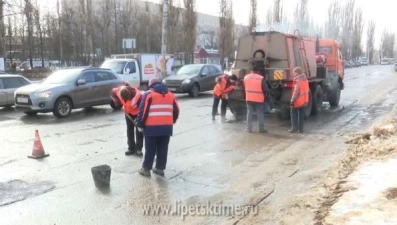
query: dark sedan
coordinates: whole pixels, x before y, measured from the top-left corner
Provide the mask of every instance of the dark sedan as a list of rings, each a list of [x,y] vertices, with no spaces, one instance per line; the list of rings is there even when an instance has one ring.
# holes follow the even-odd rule
[[[176,75],[172,75],[167,77],[163,79],[163,83],[166,84],[169,90],[174,93],[188,93],[192,97],[197,97],[200,92],[204,92],[212,90],[215,84],[215,78],[222,75],[223,73],[218,65],[210,64],[192,64],[183,66],[179,69]]]

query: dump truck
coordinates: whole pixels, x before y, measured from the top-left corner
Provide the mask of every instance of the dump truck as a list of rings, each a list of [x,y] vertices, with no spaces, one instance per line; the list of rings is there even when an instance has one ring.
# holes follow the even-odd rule
[[[290,118],[290,102],[292,94],[293,81],[294,77],[292,72],[295,67],[301,67],[309,80],[310,88],[310,93],[309,102],[305,109],[305,118],[318,113],[321,109],[324,102],[329,102],[331,107],[337,107],[339,104],[341,92],[344,88],[344,68],[341,50],[341,45],[338,41],[331,39],[325,39],[302,37],[299,32],[299,30],[295,30],[294,34],[288,34],[271,30],[270,31],[258,32],[254,32],[240,38],[237,51],[235,64],[231,72],[238,77],[238,82],[234,91],[229,95],[229,99],[231,106],[236,113],[237,119],[245,118],[246,112],[246,107],[243,77],[250,73],[253,66],[259,67],[262,71],[270,90],[270,97],[275,106],[280,118],[285,119]]]

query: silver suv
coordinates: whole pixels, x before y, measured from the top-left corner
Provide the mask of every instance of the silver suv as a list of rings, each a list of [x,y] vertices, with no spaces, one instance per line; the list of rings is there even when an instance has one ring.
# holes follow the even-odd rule
[[[49,76],[41,83],[28,85],[17,89],[14,94],[15,102],[15,108],[20,111],[23,111],[25,114],[33,116],[39,113],[53,112],[56,117],[61,118],[68,117],[71,113],[72,109],[82,108],[110,104],[115,109],[119,109],[113,103],[110,96],[111,90],[124,84],[122,80],[117,74],[108,69],[96,68],[74,68],[72,69],[65,69],[56,71]]]

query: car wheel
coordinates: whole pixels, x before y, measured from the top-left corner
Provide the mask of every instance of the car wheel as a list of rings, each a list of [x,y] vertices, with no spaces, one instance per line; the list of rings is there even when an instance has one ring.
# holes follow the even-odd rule
[[[37,112],[31,112],[27,111],[29,112],[24,112],[24,114],[26,114],[28,116],[36,116],[37,114]]]
[[[197,83],[193,84],[193,85],[189,93],[189,96],[192,97],[196,97],[198,96],[200,92],[200,88],[198,84]]]
[[[61,98],[57,100],[54,106],[53,113],[57,118],[64,118],[68,117],[71,113],[72,109],[72,105],[70,100],[67,98]]]

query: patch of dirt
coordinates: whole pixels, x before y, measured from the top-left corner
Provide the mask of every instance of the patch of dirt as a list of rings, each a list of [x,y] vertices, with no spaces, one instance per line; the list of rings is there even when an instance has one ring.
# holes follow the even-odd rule
[[[327,180],[324,184],[327,193],[322,197],[320,206],[315,211],[315,218],[314,225],[325,225],[324,220],[327,216],[333,204],[337,202],[344,192],[349,191],[349,187],[345,185],[347,177],[364,161],[386,159],[391,153],[395,153],[397,149],[397,120],[388,120],[374,127],[369,131],[352,135],[344,142],[349,144],[347,151],[344,154],[336,170],[330,173]],[[385,195],[397,198],[397,188],[393,192],[389,192]]]
[[[387,190],[385,194],[385,195],[388,200],[392,200],[397,198],[397,188],[391,188]]]

